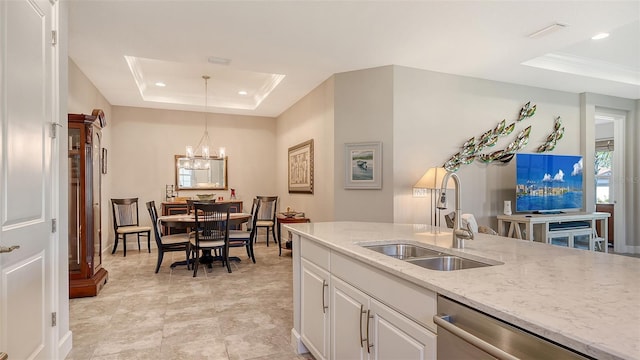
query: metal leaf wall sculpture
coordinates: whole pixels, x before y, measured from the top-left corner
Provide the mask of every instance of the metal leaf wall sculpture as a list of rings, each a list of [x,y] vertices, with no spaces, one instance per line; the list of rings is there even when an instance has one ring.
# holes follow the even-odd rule
[[[531,130],[531,125],[520,132],[512,142],[507,145],[504,149],[495,151],[488,153],[480,153],[486,148],[494,147],[500,137],[504,137],[510,135],[514,130],[516,123],[533,116],[536,110],[536,105],[531,106],[529,101],[521,109],[517,120],[506,126],[506,119],[499,122],[496,127],[484,133],[478,138],[473,137],[466,141],[462,146],[462,150],[454,155],[444,163],[443,167],[448,171],[455,172],[459,169],[461,165],[466,165],[471,163],[475,160],[488,164],[497,161],[504,163],[511,161],[516,152],[524,148],[528,143]],[[545,143],[537,148],[538,153],[546,152],[555,149],[556,144],[563,136],[565,128],[562,125],[560,115],[554,119],[554,128],[551,134],[547,136]]]
[[[466,141],[462,146],[462,150],[454,155],[444,163],[443,167],[448,171],[455,172],[463,165],[469,164],[477,159],[484,163],[489,163],[497,160],[503,162],[509,162],[516,152],[526,146],[528,142],[531,126],[528,127],[519,133],[515,140],[504,149],[488,153],[481,153],[485,148],[494,146],[500,137],[505,137],[511,134],[515,128],[516,123],[533,116],[536,110],[536,105],[531,106],[529,101],[520,110],[518,119],[506,126],[506,120],[502,120],[492,129],[487,131],[477,138],[473,137]]]
[[[562,126],[562,122],[559,115],[555,119],[553,132],[547,136],[546,142],[542,145],[538,147],[537,152],[540,153],[550,151],[554,149],[558,140],[562,139],[564,132],[564,126]]]

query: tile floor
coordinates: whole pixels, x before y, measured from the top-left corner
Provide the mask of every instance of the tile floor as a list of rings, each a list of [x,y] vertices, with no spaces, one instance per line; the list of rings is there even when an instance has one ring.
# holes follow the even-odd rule
[[[185,259],[183,253],[167,253],[158,274],[153,273],[158,256],[153,248],[151,253],[130,251],[125,259],[120,251],[114,255],[105,253],[103,260],[104,266],[109,272],[109,281],[97,297],[70,300],[70,327],[73,333],[73,349],[66,358],[70,360],[143,359],[222,359],[226,360],[255,359],[314,359],[308,354],[297,356],[290,344],[290,332],[293,323],[292,300],[292,260],[290,251],[283,250],[283,256],[279,258],[276,246],[267,247],[262,235],[255,247],[256,265],[247,258],[244,248],[231,249],[232,254],[241,257],[241,263],[232,262],[231,275],[217,262],[212,269],[199,268],[197,279],[183,265],[170,270],[169,266],[173,261]]]

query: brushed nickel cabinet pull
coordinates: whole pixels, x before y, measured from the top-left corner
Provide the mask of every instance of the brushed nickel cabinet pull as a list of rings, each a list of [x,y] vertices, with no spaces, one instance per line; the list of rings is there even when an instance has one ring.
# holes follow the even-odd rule
[[[326,313],[326,311],[328,308],[325,303],[325,290],[328,286],[329,285],[325,282],[327,281],[323,279],[323,283],[322,300],[322,308],[323,313]]]
[[[370,342],[369,329],[370,325],[369,323],[371,318],[373,318],[374,317],[370,314],[370,310],[367,310],[366,315],[367,313],[366,332],[366,338],[367,348],[367,352],[370,353],[370,348],[374,346]]]
[[[363,326],[362,319],[362,315],[367,313],[366,312],[364,309],[364,305],[361,304],[360,310],[359,321],[360,340],[360,344],[359,344],[362,349],[363,345],[363,343],[368,340],[364,338],[363,339],[363,335],[362,326]]]

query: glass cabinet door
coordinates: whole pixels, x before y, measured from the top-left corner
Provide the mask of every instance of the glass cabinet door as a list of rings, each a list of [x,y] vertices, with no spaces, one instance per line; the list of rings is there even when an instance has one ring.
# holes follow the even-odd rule
[[[92,193],[93,231],[93,265],[92,269],[94,274],[101,265],[101,180],[101,133],[94,128],[92,132],[92,180],[93,184],[92,188],[93,194]]]
[[[82,190],[82,167],[81,150],[82,152],[81,131],[79,128],[68,128],[69,142],[68,158],[69,190],[69,203],[68,207],[69,211],[69,226],[68,230],[69,234],[69,250],[68,259],[70,272],[81,272],[81,267],[80,261],[82,248],[81,241],[81,206],[82,198],[81,194]]]

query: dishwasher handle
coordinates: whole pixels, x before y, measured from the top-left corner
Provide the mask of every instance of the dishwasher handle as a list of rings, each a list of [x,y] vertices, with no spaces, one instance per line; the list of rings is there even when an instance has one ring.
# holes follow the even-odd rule
[[[452,323],[449,315],[434,315],[433,318],[434,323],[461,339],[495,357],[501,360],[521,360],[517,357],[512,355],[481,339],[457,326]]]

